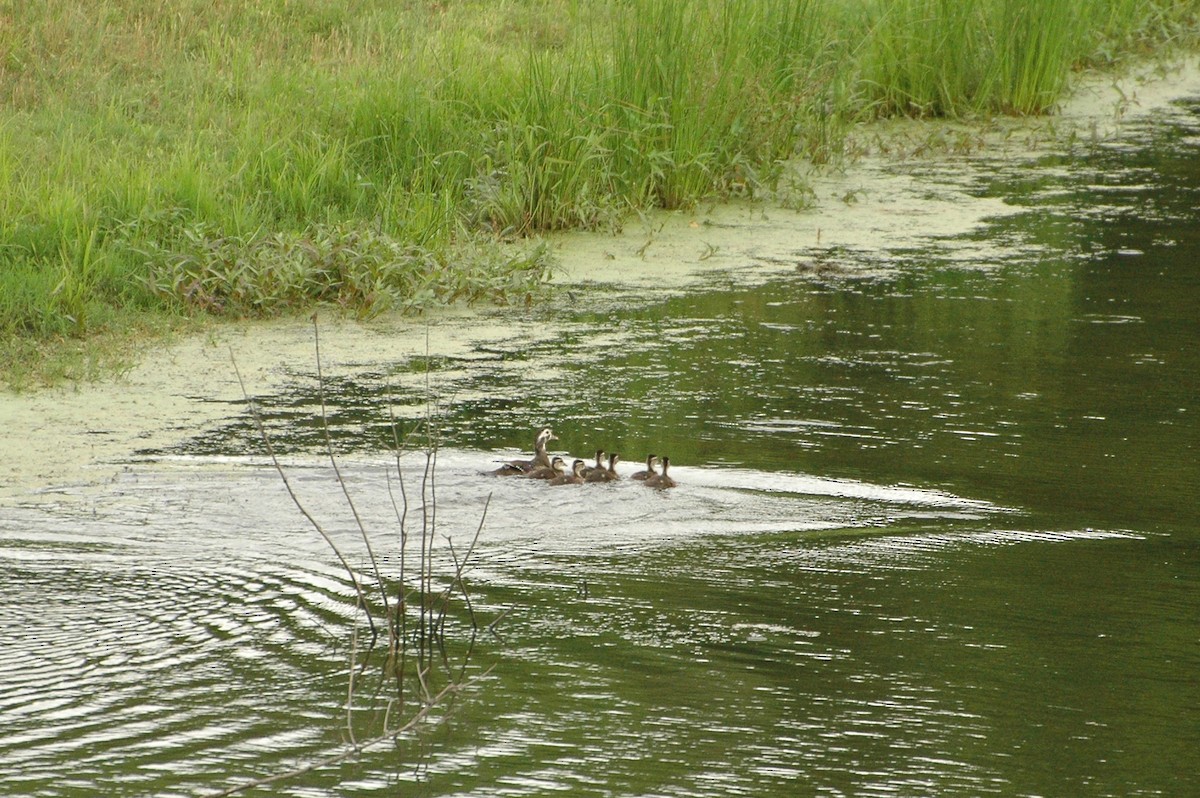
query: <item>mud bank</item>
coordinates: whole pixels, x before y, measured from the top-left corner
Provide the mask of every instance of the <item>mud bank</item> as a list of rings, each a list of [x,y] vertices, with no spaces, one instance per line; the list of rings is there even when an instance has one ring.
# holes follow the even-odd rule
[[[895,253],[937,245],[956,247],[953,257],[984,269],[995,260],[989,242],[962,238],[984,221],[1013,211],[1001,201],[972,195],[968,189],[999,162],[1022,163],[1081,144],[1119,145],[1127,123],[1168,107],[1173,99],[1200,93],[1200,68],[1194,59],[1172,70],[1147,70],[1115,81],[1110,77],[1084,78],[1060,114],[1052,118],[998,121],[981,127],[911,122],[887,123],[865,130],[858,136],[866,154],[842,171],[796,168],[813,191],[803,208],[764,203],[704,205],[686,213],[665,213],[631,219],[619,235],[571,234],[555,239],[561,267],[555,279],[564,287],[557,301],[572,302],[571,286],[611,286],[615,302],[643,303],[680,291],[717,272],[750,284],[785,270],[833,271],[858,277],[886,268]],[[244,409],[235,361],[250,394],[270,390],[314,368],[314,329],[309,319],[215,325],[209,332],[144,354],[135,368],[110,381],[0,397],[0,499],[7,501],[59,500],[81,486],[113,480],[136,450],[168,446]],[[347,374],[427,354],[467,357],[478,348],[511,337],[515,327],[530,338],[554,333],[524,323],[527,310],[481,308],[448,310],[419,318],[383,318],[362,325],[328,316],[319,321],[322,362],[327,373]]]

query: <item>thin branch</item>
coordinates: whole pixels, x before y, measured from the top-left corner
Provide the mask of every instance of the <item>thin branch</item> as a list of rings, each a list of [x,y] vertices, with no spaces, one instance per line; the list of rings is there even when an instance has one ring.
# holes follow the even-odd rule
[[[355,622],[352,627],[347,679],[346,716],[346,726],[347,736],[353,746],[357,744],[353,728],[353,715],[355,680],[355,663],[357,654],[358,636],[358,626]],[[364,607],[364,611],[369,615],[369,611]]]
[[[295,506],[327,543],[349,576],[356,592],[360,605],[366,608],[367,604],[363,590],[356,574],[332,538],[303,504],[294,490],[275,452],[260,415],[253,401],[249,396],[231,347],[230,349],[231,358],[238,382],[265,447],[276,470]],[[374,635],[376,631],[375,625],[370,613],[366,612],[366,617]]]
[[[397,506],[396,498],[392,488],[390,470],[385,470],[390,501],[398,521],[400,557],[399,570],[399,584],[394,618],[389,630],[390,638],[390,649],[400,662],[394,669],[399,690],[401,711],[403,711],[404,691],[404,679],[406,670],[408,647],[406,642],[407,628],[407,602],[405,598],[407,571],[407,545],[408,541],[407,522],[409,511],[409,503],[401,463],[403,448],[393,407],[390,400],[387,404],[393,440],[395,462],[402,506]]]
[[[478,626],[471,601],[463,578],[467,564],[476,547],[482,531],[493,493],[489,493],[474,536],[461,562],[460,562],[449,538],[447,536],[447,542],[450,553],[455,565],[455,576],[452,585],[457,584],[461,589],[467,608],[473,630],[477,630]]]
[[[418,595],[419,607],[418,664],[418,679],[422,689],[423,700],[428,697],[429,688],[423,676],[428,670],[428,647],[432,642],[426,622],[428,610],[428,598],[431,592],[432,554],[431,542],[433,537],[429,511],[428,486],[432,464],[432,452],[427,449],[421,487],[422,507],[422,520],[421,553],[419,561]]]
[[[322,428],[328,455],[338,483],[362,536],[379,588],[386,612],[389,608],[388,596],[365,525],[362,520],[352,499],[335,457],[329,430],[320,352],[319,331],[316,312],[311,316],[313,324],[319,399],[320,399]],[[377,630],[372,622],[372,648],[377,638]],[[370,612],[368,607],[367,612],[369,617]]]
[[[402,447],[394,412],[389,404],[401,505],[397,502],[388,471],[388,490],[400,529],[400,580],[396,604],[392,605],[366,529],[352,499],[335,457],[329,427],[318,330],[313,316],[322,425],[327,452],[340,487],[362,535],[383,599],[384,608],[389,621],[389,669],[398,679],[398,698],[387,701],[381,728],[370,723],[364,731],[382,729],[382,733],[360,742],[355,733],[355,701],[361,679],[357,662],[360,654],[358,621],[352,622],[345,718],[347,743],[328,755],[291,770],[238,784],[209,797],[218,798],[282,781],[343,762],[381,744],[393,741],[428,718],[435,708],[452,701],[453,697],[473,680],[466,675],[476,644],[478,625],[465,580],[466,571],[481,535],[492,497],[489,493],[471,544],[461,558],[448,535],[446,540],[454,567],[452,580],[436,598],[434,590],[434,552],[437,528],[436,477],[438,449],[434,425],[436,401],[431,400],[428,369],[426,375],[425,461],[421,481],[421,546],[415,590],[419,606],[419,624],[413,629],[417,653],[416,678],[421,705],[408,720],[403,719],[406,663],[409,656],[407,609],[412,593],[406,587],[410,504],[401,462]],[[378,633],[360,578],[330,536],[299,499],[279,461],[255,402],[250,398],[231,349],[235,373],[264,444],[274,466],[295,506],[329,545],[349,575],[357,597],[357,606],[366,616],[374,646]],[[472,629],[469,643],[460,667],[451,667],[445,644],[445,624],[455,591],[463,594]],[[435,692],[437,677],[435,645],[450,682]],[[400,727],[388,729],[395,713]],[[387,682],[389,674],[385,670],[379,688]],[[494,633],[499,617],[488,628]],[[419,434],[419,424],[408,436]],[[494,666],[481,673],[486,676]]]
[[[433,553],[437,528],[437,506],[436,495],[438,450],[435,437],[431,427],[428,431],[431,456],[430,464],[429,487],[430,525],[428,539],[429,554],[426,560],[428,575],[427,583],[431,600],[429,612],[429,629],[430,643],[437,642],[441,648],[441,639],[438,634],[432,601],[433,569]]]
[[[501,621],[503,621],[511,611],[511,608],[506,608],[501,611],[499,615],[488,624],[487,628],[489,632],[498,636],[498,627]]]

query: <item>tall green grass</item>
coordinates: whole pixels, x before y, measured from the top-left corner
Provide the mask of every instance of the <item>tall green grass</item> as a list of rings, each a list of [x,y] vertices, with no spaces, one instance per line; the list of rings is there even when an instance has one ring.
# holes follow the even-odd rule
[[[533,238],[546,230],[615,228],[632,209],[685,207],[703,197],[755,195],[772,188],[782,161],[797,154],[818,159],[836,157],[846,131],[860,119],[889,115],[1034,114],[1053,109],[1074,69],[1108,63],[1170,43],[1194,45],[1200,28],[1195,4],[1168,0],[982,0],[966,4],[947,0],[696,0],[621,0],[583,5],[554,0],[432,2],[235,0],[216,5],[191,0],[99,0],[93,4],[17,3],[0,10],[0,338],[42,341],[85,336],[151,314],[270,314],[330,301],[364,314],[466,298],[525,301],[543,285],[551,260]]]
[[[1053,2],[1025,2],[1021,0],[963,3],[952,0],[879,0],[861,5],[861,24],[869,34],[863,39],[858,60],[862,70],[863,104],[877,115],[955,116],[995,113],[1023,115],[1044,113],[1052,109],[1061,97],[1073,69],[1115,57],[1111,46],[1118,37],[1129,41],[1134,31],[1121,28],[1120,21],[1132,22],[1139,17],[1127,15],[1149,4],[1135,6],[1123,0],[1057,0]],[[1176,5],[1179,29],[1195,30],[1195,11],[1184,13],[1184,5]]]

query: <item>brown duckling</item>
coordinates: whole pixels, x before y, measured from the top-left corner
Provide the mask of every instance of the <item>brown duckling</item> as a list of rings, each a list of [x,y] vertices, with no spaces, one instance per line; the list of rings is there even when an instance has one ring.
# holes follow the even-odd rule
[[[619,478],[615,468],[616,464],[619,459],[619,455],[611,452],[608,456],[608,465],[604,470],[590,472],[585,478],[587,482],[605,482],[618,480]]]
[[[498,468],[487,473],[497,476],[515,476],[526,475],[538,468],[549,468],[553,465],[546,448],[549,441],[557,439],[550,428],[546,427],[537,434],[534,444],[534,458],[527,460],[516,460],[508,462]]]
[[[664,456],[661,460],[661,465],[662,469],[660,474],[655,474],[647,478],[644,483],[647,486],[662,489],[671,488],[676,486],[677,482],[668,475],[668,471],[670,463],[669,457]]]
[[[562,457],[555,456],[551,462],[550,467],[538,467],[531,470],[526,476],[528,478],[550,480],[555,478],[565,473],[565,462]]]
[[[602,472],[606,470],[603,460],[606,452],[602,449],[597,449],[595,453],[595,466],[585,466],[584,471],[584,476],[585,478],[596,472]]]
[[[587,464],[581,459],[577,459],[573,462],[571,472],[561,474],[550,479],[548,485],[582,484],[585,480],[583,473]]]
[[[643,481],[652,476],[656,475],[655,464],[659,458],[654,454],[648,454],[646,461],[646,469],[641,471],[636,472],[630,476],[630,479]]]

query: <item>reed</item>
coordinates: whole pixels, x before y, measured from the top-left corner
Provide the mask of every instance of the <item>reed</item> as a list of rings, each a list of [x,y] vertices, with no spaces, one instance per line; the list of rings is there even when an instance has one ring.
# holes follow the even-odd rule
[[[686,207],[701,198],[769,194],[785,159],[798,154],[819,160],[837,157],[846,132],[861,119],[896,114],[931,116],[1045,112],[1060,98],[1072,69],[1108,64],[1167,45],[1195,45],[1200,23],[1194,4],[1162,0],[978,0],[843,0],[831,4],[803,0],[616,0],[584,6],[559,0],[411,4],[335,1],[317,4],[234,2],[200,10],[189,0],[101,0],[84,11],[70,4],[22,3],[7,10],[0,37],[0,334],[6,341],[86,338],[149,314],[280,313],[322,302],[345,303],[361,314],[470,297],[524,299],[545,278],[546,253],[526,240],[548,230],[613,228],[633,209]],[[457,257],[494,246],[509,254],[481,259],[509,275],[452,275],[480,268]]]
[[[998,11],[999,21],[994,25],[997,32],[989,87],[989,104],[997,110],[1013,114],[1040,114],[1052,108],[1062,94],[1071,66],[1081,55],[1076,43],[1086,30],[1082,24],[1085,2],[1081,0],[1065,0],[1056,3],[1033,4],[1022,7],[1003,3]]]

